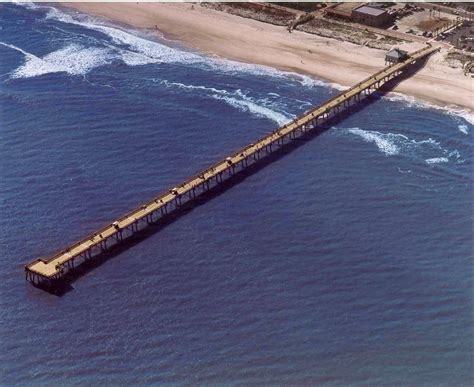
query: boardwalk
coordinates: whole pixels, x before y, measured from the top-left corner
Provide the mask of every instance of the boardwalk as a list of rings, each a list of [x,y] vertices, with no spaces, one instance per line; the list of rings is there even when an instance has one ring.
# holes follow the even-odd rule
[[[133,210],[101,229],[46,259],[37,259],[25,266],[26,279],[36,284],[40,283],[51,286],[67,272],[81,262],[89,260],[102,253],[114,245],[121,243],[127,238],[141,229],[165,216],[172,211],[219,184],[225,179],[246,168],[280,147],[319,125],[378,89],[388,81],[400,75],[410,65],[426,57],[438,49],[433,47],[426,47],[409,55],[405,61],[387,67],[349,89],[332,98],[320,105],[312,109],[293,121],[277,129],[268,135],[245,147],[177,186],[159,195],[152,200]]]

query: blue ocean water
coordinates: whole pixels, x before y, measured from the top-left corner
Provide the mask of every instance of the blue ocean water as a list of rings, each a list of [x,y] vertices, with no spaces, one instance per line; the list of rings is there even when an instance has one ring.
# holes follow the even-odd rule
[[[67,245],[257,138],[338,92],[333,86],[295,74],[202,56],[168,41],[79,15],[70,15],[49,7],[0,5],[0,304],[0,385],[244,384],[405,385],[470,385],[473,379],[472,180],[473,119],[468,113],[436,109],[395,94],[380,98],[251,175],[75,281],[73,290],[58,298],[24,282],[23,264]]]

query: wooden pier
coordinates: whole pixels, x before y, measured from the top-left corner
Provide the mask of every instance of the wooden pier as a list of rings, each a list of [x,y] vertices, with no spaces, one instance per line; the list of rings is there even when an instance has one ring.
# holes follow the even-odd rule
[[[377,90],[390,80],[401,75],[409,66],[427,57],[439,48],[428,46],[409,55],[404,61],[387,67],[337,95],[255,142],[243,148],[173,188],[159,195],[152,200],[133,210],[104,227],[46,259],[40,258],[24,266],[26,279],[34,284],[52,287],[71,269],[85,261],[91,260],[103,253],[115,245],[119,244],[142,229],[155,222],[221,183],[228,178],[245,169],[296,138],[315,128]]]

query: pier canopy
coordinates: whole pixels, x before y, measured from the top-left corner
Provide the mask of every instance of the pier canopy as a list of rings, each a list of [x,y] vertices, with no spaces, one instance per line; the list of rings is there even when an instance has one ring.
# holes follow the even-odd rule
[[[408,53],[405,51],[398,48],[394,48],[387,53],[385,57],[385,62],[390,63],[398,63],[403,61],[408,57]]]

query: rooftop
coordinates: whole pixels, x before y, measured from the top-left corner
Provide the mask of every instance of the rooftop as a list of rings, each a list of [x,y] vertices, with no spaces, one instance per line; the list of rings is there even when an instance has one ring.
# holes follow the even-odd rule
[[[353,12],[357,12],[373,16],[379,16],[385,13],[387,11],[369,6],[364,5],[360,7],[354,9]]]
[[[399,59],[405,58],[408,54],[407,52],[397,48],[391,50],[385,55],[388,57]]]

